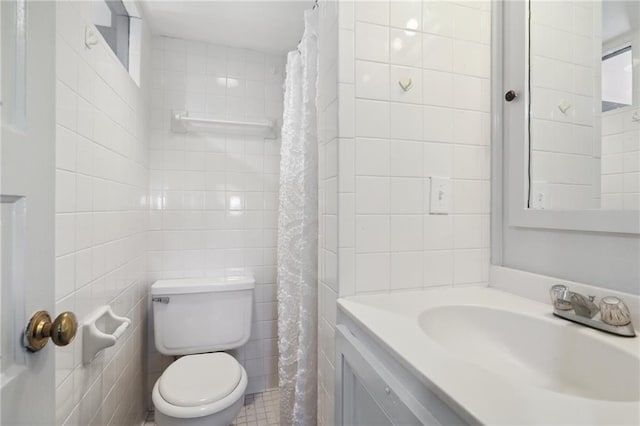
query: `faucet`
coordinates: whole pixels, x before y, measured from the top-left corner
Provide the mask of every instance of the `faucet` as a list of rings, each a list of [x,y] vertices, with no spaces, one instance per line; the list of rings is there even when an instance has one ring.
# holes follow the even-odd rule
[[[567,286],[559,284],[551,287],[550,292],[553,308],[553,314],[557,316],[573,322],[579,323],[592,328],[620,336],[629,337],[635,337],[636,333],[632,324],[629,310],[622,300],[614,296],[606,296],[600,300],[599,307],[595,302],[595,296],[585,296],[576,292],[569,290]]]

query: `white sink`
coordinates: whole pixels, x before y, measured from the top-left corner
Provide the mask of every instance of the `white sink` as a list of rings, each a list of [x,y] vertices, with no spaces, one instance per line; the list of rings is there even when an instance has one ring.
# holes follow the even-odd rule
[[[472,305],[450,305],[430,308],[419,315],[418,320],[421,329],[453,355],[496,374],[514,378],[527,384],[536,386],[556,392],[590,399],[612,401],[640,401],[640,392],[638,381],[640,374],[640,358],[596,338],[597,334],[576,333],[576,327],[567,327],[567,323],[552,318],[526,315],[512,311]]]
[[[539,302],[491,288],[467,287],[384,294],[361,295],[337,300],[341,313],[354,320],[422,382],[471,423],[490,424],[522,424],[587,425],[640,424],[640,337],[632,338],[618,337],[552,316],[552,304]],[[623,298],[636,303],[630,295]]]

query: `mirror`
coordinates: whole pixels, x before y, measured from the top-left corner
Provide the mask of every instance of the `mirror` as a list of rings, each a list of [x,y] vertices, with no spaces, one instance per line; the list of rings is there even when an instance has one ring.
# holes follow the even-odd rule
[[[528,205],[530,209],[563,210],[640,210],[640,0],[555,1],[529,0],[528,76],[529,95],[528,134],[529,138]]]

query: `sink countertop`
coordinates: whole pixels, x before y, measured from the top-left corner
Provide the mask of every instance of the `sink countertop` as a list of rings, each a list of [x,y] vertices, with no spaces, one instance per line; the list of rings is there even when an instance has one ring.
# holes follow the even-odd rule
[[[572,333],[579,333],[637,357],[640,363],[640,337],[632,338],[617,337],[554,317],[550,305],[532,300],[489,287],[442,287],[432,289],[386,294],[362,295],[338,299],[339,309],[364,328],[374,339],[378,341],[399,361],[415,372],[421,381],[445,400],[453,400],[452,409],[463,407],[465,412],[459,414],[483,424],[578,424],[582,425],[591,424],[640,424],[640,401],[617,401],[589,399],[538,387],[513,377],[498,374],[473,363],[474,348],[470,346],[465,354],[451,352],[424,332],[419,323],[420,315],[430,308],[455,305],[468,305],[510,311],[548,322],[558,322],[554,326],[569,327]],[[594,365],[592,369],[607,368],[606,359],[599,365]],[[531,335],[533,340],[542,336]]]

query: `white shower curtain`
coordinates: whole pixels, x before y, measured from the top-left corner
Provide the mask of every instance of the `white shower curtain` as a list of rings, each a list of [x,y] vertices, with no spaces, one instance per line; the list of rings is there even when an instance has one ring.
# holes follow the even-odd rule
[[[278,340],[279,358],[280,418],[281,425],[315,425],[317,412],[317,283],[318,205],[317,201],[318,169],[316,110],[317,48],[317,9],[305,11],[305,31],[297,50],[289,52],[287,60],[281,149],[278,236]]]

